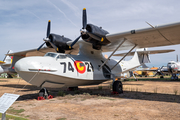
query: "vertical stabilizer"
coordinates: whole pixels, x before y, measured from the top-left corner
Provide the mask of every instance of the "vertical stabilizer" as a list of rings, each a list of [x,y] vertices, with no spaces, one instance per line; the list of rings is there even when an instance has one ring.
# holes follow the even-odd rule
[[[145,63],[149,63],[150,62],[148,53],[147,48],[142,48],[144,49],[137,49],[134,54],[134,55],[131,60],[127,61],[122,61],[121,64],[123,71],[124,72],[131,70],[144,64]]]
[[[178,63],[178,54],[176,57]]]
[[[6,55],[3,61],[5,64],[11,64],[12,62],[12,57],[11,57],[7,55]],[[11,50],[10,49],[7,53],[7,54],[12,53],[14,52]]]
[[[147,48],[141,48],[143,49],[138,49],[136,50],[138,54],[139,60],[141,64],[144,63],[150,63],[149,52],[148,54]]]

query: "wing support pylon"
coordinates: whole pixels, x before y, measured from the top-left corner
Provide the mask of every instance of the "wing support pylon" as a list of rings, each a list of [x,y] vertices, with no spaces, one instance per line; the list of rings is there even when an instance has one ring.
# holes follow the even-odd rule
[[[126,40],[125,38],[118,46],[111,54],[107,59],[99,68],[99,70],[103,67],[114,54],[118,49],[121,45],[122,47],[122,45]]]
[[[136,43],[133,48],[127,53],[125,54],[123,58],[116,63],[116,65],[115,65],[110,69],[112,70],[125,58],[137,45]]]

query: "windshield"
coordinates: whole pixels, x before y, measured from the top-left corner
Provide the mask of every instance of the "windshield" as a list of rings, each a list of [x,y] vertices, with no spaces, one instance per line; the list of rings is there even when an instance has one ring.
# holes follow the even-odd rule
[[[55,58],[57,55],[56,53],[46,53],[45,56],[47,56]]]
[[[58,54],[57,59],[65,59],[66,57],[66,55],[59,55]]]

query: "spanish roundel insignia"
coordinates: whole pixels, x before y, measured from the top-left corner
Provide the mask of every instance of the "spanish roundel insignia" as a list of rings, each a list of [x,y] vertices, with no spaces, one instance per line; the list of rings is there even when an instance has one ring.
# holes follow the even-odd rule
[[[75,61],[74,64],[75,67],[78,72],[82,74],[85,72],[86,68],[86,67],[82,61]]]

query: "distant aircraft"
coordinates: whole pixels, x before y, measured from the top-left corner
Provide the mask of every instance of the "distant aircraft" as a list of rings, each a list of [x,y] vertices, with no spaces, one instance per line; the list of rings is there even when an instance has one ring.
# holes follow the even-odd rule
[[[133,72],[134,75],[142,77],[142,76],[146,77],[150,76],[154,76],[154,71],[147,71],[147,69],[153,70],[157,70],[159,68],[155,67],[151,67],[153,68],[144,68],[146,69],[143,68],[137,69],[134,71]]]
[[[178,62],[178,55],[177,58],[177,62],[173,61],[169,61],[167,64],[167,66],[163,66],[157,69],[155,76],[158,74],[162,76],[163,76],[166,74],[171,74],[171,76],[172,74],[171,79],[178,80],[178,75],[180,72],[180,62]],[[160,77],[162,78],[164,77]]]
[[[8,75],[8,77],[12,77],[11,74],[16,72],[15,71],[15,70],[11,68],[13,57],[11,57],[8,55],[6,55],[3,61],[0,61],[0,74],[3,73],[7,73]],[[10,50],[6,53],[9,54],[13,52],[14,51]]]
[[[116,81],[116,79],[121,77],[121,73],[124,73],[133,69],[140,66],[144,63],[148,62],[149,58],[147,53],[139,53],[136,51],[132,59],[128,61],[123,61],[124,58],[134,49],[150,47],[154,47],[171,45],[180,44],[180,23],[176,23],[158,26],[153,27],[144,29],[133,30],[112,34],[103,29],[102,28],[92,24],[87,24],[86,9],[83,9],[83,26],[79,37],[73,41],[66,37],[55,34],[50,33],[50,21],[48,22],[47,33],[46,37],[43,44],[37,50],[31,50],[8,54],[14,56],[12,66],[14,66],[16,71],[23,79],[31,84],[38,86],[42,88],[45,87],[57,88],[66,87],[75,87],[85,85],[90,85],[99,84],[105,81],[113,80],[112,87],[114,92],[123,93],[123,87],[121,81]],[[110,59],[114,54],[118,50],[129,50],[129,52],[123,56],[120,60],[116,60]],[[108,59],[103,56],[102,52],[112,52]],[[44,44],[46,44],[48,48],[41,49]],[[44,56],[33,56],[31,55],[44,54]],[[54,50],[54,53],[49,51]],[[24,57],[26,56],[31,56],[33,57]]]
[[[126,76],[130,77],[135,75],[139,76],[143,76],[144,75],[146,77],[149,75],[153,76],[152,71],[154,72],[158,72],[156,74],[159,74],[158,70],[159,71],[160,68],[151,68],[151,69],[147,66],[144,64],[142,64],[142,67],[137,69],[135,69],[129,73],[132,73]],[[146,48],[141,48],[143,49],[139,49],[136,51],[140,54],[144,54],[148,56],[142,56],[147,60],[145,61],[150,61],[149,58],[149,54],[158,54],[171,52],[176,51],[172,49],[162,50],[149,50]],[[112,56],[123,56],[128,53],[121,53],[119,54],[115,54]],[[135,52],[132,52],[127,55],[129,56],[133,56]],[[163,68],[162,68],[160,69],[165,69]]]

